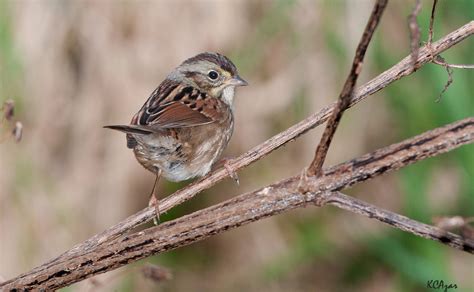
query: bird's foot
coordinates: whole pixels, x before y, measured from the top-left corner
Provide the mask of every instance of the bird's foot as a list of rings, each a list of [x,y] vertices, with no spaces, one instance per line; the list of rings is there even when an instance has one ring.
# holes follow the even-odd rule
[[[148,205],[150,207],[154,207],[155,211],[155,215],[153,219],[154,225],[158,225],[161,223],[160,218],[159,205],[159,201],[153,193],[152,196],[150,198]]]
[[[240,181],[237,172],[231,167],[230,163],[232,160],[232,158],[223,158],[215,165],[214,169],[215,169],[222,166],[223,167],[225,168],[229,176],[234,180],[237,185],[240,185]]]

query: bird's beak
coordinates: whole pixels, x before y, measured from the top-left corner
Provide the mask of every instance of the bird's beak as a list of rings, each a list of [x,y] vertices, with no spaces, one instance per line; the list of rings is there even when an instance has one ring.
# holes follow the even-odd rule
[[[243,79],[238,75],[235,76],[229,80],[228,84],[230,85],[237,86],[247,86],[248,84],[248,82]]]

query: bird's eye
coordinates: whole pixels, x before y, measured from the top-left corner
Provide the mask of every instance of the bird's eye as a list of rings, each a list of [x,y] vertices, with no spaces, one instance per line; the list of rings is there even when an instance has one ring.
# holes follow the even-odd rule
[[[216,71],[212,70],[210,72],[209,70],[208,76],[210,79],[215,80],[219,77],[219,75]]]

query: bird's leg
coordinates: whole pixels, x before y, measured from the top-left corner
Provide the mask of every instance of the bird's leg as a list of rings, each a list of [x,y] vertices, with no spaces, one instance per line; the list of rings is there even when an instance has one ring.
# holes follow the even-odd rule
[[[229,157],[224,157],[226,158],[223,158],[219,161],[213,166],[213,170],[214,170],[222,166],[225,168],[228,174],[235,182],[238,186],[240,183],[239,178],[237,174],[232,168],[229,164],[229,162],[233,159]]]
[[[155,179],[152,190],[151,192],[149,201],[148,206],[156,208],[155,209],[155,216],[153,220],[155,225],[158,225],[160,222],[159,202],[159,201],[156,197],[155,193],[157,184],[161,175],[161,169],[157,169],[155,173],[156,176]]]

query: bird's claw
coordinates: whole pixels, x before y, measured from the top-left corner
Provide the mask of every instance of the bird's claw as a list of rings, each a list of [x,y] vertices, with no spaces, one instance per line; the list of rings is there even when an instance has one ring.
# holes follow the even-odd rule
[[[153,221],[154,225],[158,225],[161,223],[160,218],[159,206],[159,202],[155,195],[152,195],[150,198],[148,205],[150,207],[154,207],[155,211],[155,216],[153,217]]]
[[[309,190],[307,190],[308,172],[307,174],[308,169],[306,168],[304,168],[304,169],[300,175],[300,178],[298,183],[297,190],[304,194],[305,193]]]
[[[235,182],[239,187],[240,183],[239,178],[237,174],[231,167],[228,163],[228,161],[225,161],[223,165],[226,170],[228,174]]]

